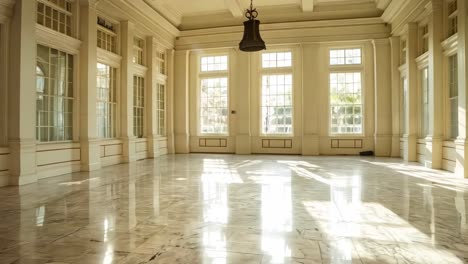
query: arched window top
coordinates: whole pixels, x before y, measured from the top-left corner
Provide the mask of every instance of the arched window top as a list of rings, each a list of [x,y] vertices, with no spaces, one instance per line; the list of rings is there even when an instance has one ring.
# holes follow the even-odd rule
[[[39,93],[44,93],[45,91],[45,75],[44,71],[40,65],[36,65],[36,91]]]

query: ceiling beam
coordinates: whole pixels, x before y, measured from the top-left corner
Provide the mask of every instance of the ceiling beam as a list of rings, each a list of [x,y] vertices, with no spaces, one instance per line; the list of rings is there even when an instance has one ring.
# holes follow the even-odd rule
[[[301,7],[303,12],[312,12],[314,8],[314,0],[301,0]]]
[[[226,6],[234,17],[243,17],[244,13],[244,9],[240,1],[241,0],[225,0],[225,4]]]
[[[378,9],[385,10],[388,6],[390,4],[391,0],[375,0],[376,4],[376,6]]]

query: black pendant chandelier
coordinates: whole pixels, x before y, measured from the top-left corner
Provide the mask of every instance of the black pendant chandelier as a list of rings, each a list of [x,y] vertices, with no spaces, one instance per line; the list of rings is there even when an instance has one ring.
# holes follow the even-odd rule
[[[265,43],[261,38],[259,29],[260,21],[256,19],[258,12],[253,7],[252,0],[251,1],[250,9],[246,10],[245,16],[248,20],[244,22],[244,33],[243,38],[239,44],[239,47],[241,51],[249,52],[253,52],[262,50],[266,49]]]

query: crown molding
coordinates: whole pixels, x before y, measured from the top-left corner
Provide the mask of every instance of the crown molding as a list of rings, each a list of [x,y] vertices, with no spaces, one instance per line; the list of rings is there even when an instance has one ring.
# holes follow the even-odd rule
[[[281,23],[261,25],[262,38],[266,41],[268,45],[283,44],[290,44],[335,41],[351,41],[371,39],[382,39],[390,37],[390,28],[379,18],[369,18],[367,19],[357,19],[341,20],[319,21],[297,22]],[[236,47],[243,34],[243,26],[228,27],[216,28],[182,31],[180,36],[176,41],[176,50],[186,50],[216,48]]]
[[[170,0],[144,0],[144,2],[167,20],[174,26],[177,27],[181,24],[182,20],[182,14],[179,9],[178,9],[172,5]]]
[[[0,0],[0,22],[6,22],[13,14],[13,10],[15,2],[14,0]]]
[[[37,43],[51,47],[65,52],[69,54],[76,55],[78,54],[82,42],[79,40],[63,34],[50,29],[36,23],[36,39]]]
[[[388,7],[392,0],[375,0],[376,6],[378,9],[382,10],[386,10],[387,6]]]
[[[244,9],[242,3],[238,0],[224,0],[225,4],[231,13],[233,17],[243,17],[244,15]]]
[[[405,25],[410,22],[416,22],[418,18],[422,13],[427,11],[427,6],[430,0],[392,0],[387,8],[382,15],[382,19],[387,23],[391,24],[392,28],[392,34],[401,35],[405,30]]]
[[[137,32],[145,32],[149,35],[156,36],[160,42],[163,42],[165,46],[174,47],[174,38],[180,35],[180,31],[165,18],[158,13],[152,8],[151,8],[142,0],[122,0],[118,1],[108,0],[101,0],[100,4],[97,6],[97,10],[101,13],[114,16],[118,16],[119,20],[123,21],[124,20],[134,21],[137,26],[142,27]],[[113,13],[111,9],[112,7],[118,14]]]

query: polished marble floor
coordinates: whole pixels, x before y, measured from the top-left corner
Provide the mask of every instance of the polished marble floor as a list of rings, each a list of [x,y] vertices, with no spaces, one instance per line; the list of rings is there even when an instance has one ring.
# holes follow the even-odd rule
[[[468,180],[454,178],[453,174],[426,169],[416,164],[403,164],[401,160],[351,157],[249,156],[192,154],[171,156],[138,162],[132,165],[125,164],[108,167],[96,172],[71,174],[40,181],[36,184],[20,187],[0,188],[0,263],[184,263],[242,264],[255,263],[437,263],[468,263],[468,243],[467,206]]]

